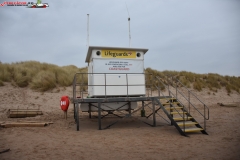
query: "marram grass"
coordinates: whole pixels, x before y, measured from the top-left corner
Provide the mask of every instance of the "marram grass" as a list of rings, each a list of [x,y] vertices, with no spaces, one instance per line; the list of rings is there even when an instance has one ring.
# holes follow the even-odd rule
[[[71,86],[73,81],[74,75],[78,72],[87,73],[87,68],[78,68],[74,65],[70,65],[61,67],[53,64],[42,63],[35,61],[26,61],[24,62],[18,62],[9,64],[0,62],[0,86],[4,86],[4,82],[11,82],[14,86],[23,87],[29,87],[35,90],[44,91],[50,90],[56,87],[64,87]],[[160,87],[161,89],[165,89],[163,85],[153,80],[153,76],[157,76],[162,79],[165,84],[169,83],[167,77],[171,75],[175,77],[180,80],[182,84],[189,88],[193,87],[192,88],[200,92],[203,88],[208,88],[209,90],[217,92],[218,89],[225,88],[228,93],[230,93],[234,90],[240,93],[240,77],[230,76],[224,76],[217,74],[212,73],[204,74],[198,74],[190,72],[184,71],[160,71],[149,68],[145,68],[146,78],[146,84],[153,84]],[[78,78],[79,84],[82,79],[86,86],[88,82],[87,74],[83,76]]]

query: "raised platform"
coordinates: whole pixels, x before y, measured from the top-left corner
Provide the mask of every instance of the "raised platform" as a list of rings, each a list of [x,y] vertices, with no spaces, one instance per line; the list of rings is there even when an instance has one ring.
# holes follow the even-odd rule
[[[91,112],[98,112],[98,120],[99,130],[103,129],[102,128],[101,121],[102,118],[106,116],[107,115],[102,115],[102,111],[104,111],[108,112],[112,114],[114,111],[119,112],[123,109],[129,113],[124,116],[129,118],[132,114],[141,109],[144,108],[144,103],[149,100],[152,104],[153,123],[152,126],[156,126],[155,107],[155,102],[154,104],[155,99],[161,99],[172,98],[169,96],[157,96],[155,97],[116,97],[96,98],[81,98],[73,99],[74,107],[74,115],[75,121],[77,125],[77,130],[79,130],[79,113],[80,105],[84,104],[86,108],[85,107],[84,111],[89,113],[89,118],[91,118]],[[106,104],[110,104],[115,102],[124,104],[121,106],[120,104],[119,106],[114,108],[108,106],[108,108],[106,111]],[[134,102],[141,102],[142,104],[142,108],[135,109],[138,107],[130,105]],[[109,125],[108,127],[109,127],[117,122],[113,122],[115,123]],[[119,116],[119,117],[124,118],[124,117]],[[117,116],[119,115],[113,114]]]

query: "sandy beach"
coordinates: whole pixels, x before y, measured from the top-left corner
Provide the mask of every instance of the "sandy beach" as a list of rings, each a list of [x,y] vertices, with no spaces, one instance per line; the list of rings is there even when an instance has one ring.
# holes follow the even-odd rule
[[[68,110],[68,118],[64,119],[63,111],[60,108],[60,97],[64,95],[72,96],[72,87],[58,88],[48,92],[37,92],[27,88],[22,88],[14,87],[9,83],[5,83],[5,86],[0,87],[0,123],[25,121],[48,122],[54,122],[44,127],[22,127],[0,128],[0,151],[10,148],[10,151],[0,154],[0,160],[54,159],[90,160],[101,159],[129,159],[136,160],[140,159],[145,160],[174,159],[230,159],[235,160],[240,159],[240,95],[234,91],[229,96],[224,88],[213,94],[208,94],[208,90],[204,90],[196,93],[210,108],[210,120],[207,121],[207,131],[208,135],[197,133],[188,134],[189,138],[180,135],[175,127],[171,126],[160,119],[157,119],[157,127],[152,127],[143,123],[139,119],[140,115],[138,114],[120,121],[109,129],[103,130],[98,130],[98,120],[94,116],[89,120],[88,114],[80,112],[80,131],[76,131],[76,127],[73,116],[73,105],[71,104]],[[35,117],[21,118],[8,118],[7,113],[8,109],[18,109],[16,108],[27,109],[40,109],[44,114]],[[116,117],[110,117],[102,120],[104,126],[116,120]],[[231,103],[236,105],[234,107],[228,106],[221,106],[216,103]]]

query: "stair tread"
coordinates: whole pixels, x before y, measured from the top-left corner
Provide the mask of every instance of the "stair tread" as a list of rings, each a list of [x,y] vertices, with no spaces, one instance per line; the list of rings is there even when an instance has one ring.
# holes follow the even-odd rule
[[[169,107],[165,108],[166,110],[175,109],[182,109],[184,107]]]
[[[186,132],[196,132],[204,130],[203,128],[193,127],[195,128],[185,128],[185,133]],[[183,130],[184,132],[184,129],[182,129]]]
[[[162,103],[163,107],[164,105],[177,104],[181,104],[178,102],[172,102],[170,103]]]
[[[185,121],[185,126],[199,124],[197,122],[189,121]],[[183,126],[184,125],[183,121],[181,122],[177,122],[178,126]]]
[[[170,100],[171,99],[172,100],[176,100],[176,98],[172,98],[174,97],[170,98],[159,98],[161,99]]]
[[[170,112],[170,114],[179,114],[188,113],[186,112],[181,112],[183,111],[177,112],[178,111],[174,112]]]
[[[185,118],[185,120],[188,120],[189,118],[189,120],[193,118],[193,117],[188,116],[187,118],[187,116],[185,117],[184,118],[184,119],[183,118],[183,117],[177,117],[173,118],[176,122],[177,121],[184,120]]]

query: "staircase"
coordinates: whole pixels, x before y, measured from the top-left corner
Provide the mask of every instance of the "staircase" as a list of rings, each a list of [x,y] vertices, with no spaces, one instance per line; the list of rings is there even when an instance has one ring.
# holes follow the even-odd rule
[[[156,106],[157,104],[159,108],[155,110],[155,114],[156,113],[162,110],[167,116],[171,122],[171,125],[174,125],[180,134],[186,137],[188,133],[197,132],[202,133],[208,135],[206,131],[206,122],[209,118],[209,108],[193,93],[178,80],[171,77],[171,80],[175,80],[166,84],[158,77],[156,77],[156,80],[162,84],[167,90],[169,94],[170,95],[166,96],[161,91],[159,86],[155,85],[158,91],[159,95],[159,97],[165,97],[165,98],[159,99],[157,97],[153,99]],[[200,120],[202,124],[199,123],[191,114],[191,112],[194,112]],[[195,99],[195,102],[198,102],[198,106],[193,104],[193,99]],[[185,93],[187,93],[187,95],[185,95],[183,89],[186,89]],[[172,98],[167,98],[169,96]],[[188,107],[185,106],[187,105]]]

